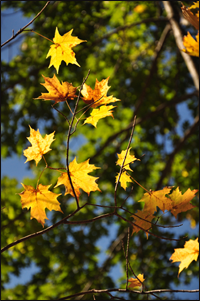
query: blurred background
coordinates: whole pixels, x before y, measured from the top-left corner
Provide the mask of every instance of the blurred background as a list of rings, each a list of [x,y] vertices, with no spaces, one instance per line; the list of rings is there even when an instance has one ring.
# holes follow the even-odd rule
[[[73,36],[88,41],[73,48],[80,67],[62,62],[58,75],[54,67],[48,68],[50,59],[45,59],[51,43],[35,33],[25,31],[1,49],[1,72],[2,143],[1,147],[2,201],[2,247],[26,235],[42,230],[42,226],[34,219],[30,221],[30,211],[21,208],[20,196],[16,194],[23,190],[21,183],[35,187],[39,176],[45,165],[41,160],[36,169],[34,160],[24,164],[23,150],[30,146],[26,137],[30,136],[29,125],[43,135],[55,132],[55,140],[52,145],[52,151],[45,156],[50,166],[57,167],[65,165],[68,124],[62,116],[52,109],[52,102],[33,99],[48,91],[39,83],[44,83],[43,75],[51,78],[55,73],[60,81],[68,81],[76,87],[80,86],[89,69],[90,74],[86,83],[94,89],[96,79],[101,80],[110,77],[108,94],[120,99],[113,113],[114,118],[107,117],[99,121],[96,129],[91,125],[80,123],[70,143],[70,162],[76,155],[78,164],[90,158],[90,163],[101,168],[92,175],[99,177],[98,184],[102,192],[92,192],[89,197],[90,203],[113,206],[114,202],[115,177],[119,169],[116,165],[117,154],[126,149],[130,135],[132,121],[136,113],[137,119],[131,147],[136,157],[142,159],[131,165],[136,180],[147,189],[158,190],[167,185],[179,187],[183,194],[188,189],[198,189],[199,175],[198,126],[195,122],[198,111],[198,91],[177,46],[162,1],[51,1],[41,15],[28,27],[52,40],[57,26],[61,36],[73,28]],[[2,254],[2,300],[13,300],[45,300],[55,299],[88,289],[125,288],[126,282],[126,264],[120,240],[127,241],[127,224],[113,216],[93,223],[79,226],[62,225],[42,235],[19,244]],[[146,289],[198,289],[198,265],[195,261],[177,277],[178,271],[178,263],[173,265],[169,259],[175,248],[184,246],[184,241],[160,240],[153,236],[146,238],[146,234],[141,231],[130,237],[129,259],[135,274],[144,273]],[[1,1],[1,44],[29,22],[45,5],[46,1]],[[192,210],[180,213],[177,220],[169,213],[163,214],[158,224],[167,225],[184,224],[180,227],[170,229],[152,228],[156,235],[177,239],[187,236],[186,241],[198,237],[198,207]],[[118,187],[117,198],[119,205],[127,198],[125,208],[133,213],[142,209],[142,204],[137,202],[145,191],[137,185],[129,183],[127,190]],[[47,211],[48,220],[45,224],[46,228],[76,209],[75,199],[64,195],[64,188],[60,186],[52,191],[63,194],[58,198],[64,213]],[[183,36],[189,31],[191,35],[196,36],[196,29],[183,19],[179,1],[170,4]],[[85,220],[110,211],[109,208],[88,206],[73,220]],[[197,300],[199,294],[178,293],[158,295],[164,299]],[[59,173],[47,170],[42,175],[40,183],[55,186]],[[59,103],[56,107],[71,119],[70,112],[65,103]],[[84,204],[88,199],[87,193],[81,192],[80,205]],[[116,296],[131,299],[133,294],[112,293]],[[198,70],[199,58],[191,57],[195,68]],[[122,211],[121,215],[126,219],[133,220],[129,213]],[[191,203],[198,206],[198,193]],[[86,295],[81,299],[89,301],[91,297]],[[79,109],[86,105],[80,100]],[[145,296],[137,296],[138,300],[146,299]],[[95,295],[96,299],[102,299],[101,295]],[[190,2],[184,1],[185,6],[189,6]],[[74,100],[69,103],[74,109]],[[104,299],[109,299],[108,295],[103,295]],[[130,271],[128,277],[134,277]]]

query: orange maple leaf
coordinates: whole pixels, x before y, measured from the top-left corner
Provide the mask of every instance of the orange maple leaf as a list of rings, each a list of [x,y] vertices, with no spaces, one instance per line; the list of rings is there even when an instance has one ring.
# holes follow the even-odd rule
[[[169,260],[172,260],[172,263],[176,262],[180,262],[178,276],[179,278],[179,275],[184,268],[188,268],[188,267],[193,260],[197,261],[199,253],[199,247],[198,238],[195,240],[191,240],[191,239],[187,242],[185,243],[184,248],[178,248],[173,250],[175,251],[172,255]]]
[[[148,230],[152,227],[151,223],[150,223],[155,216],[147,210],[138,210],[135,215],[132,215],[132,216],[134,219],[134,224],[135,224],[141,227],[142,228],[136,227],[138,226],[133,225],[133,229],[132,234],[134,233],[138,233],[139,231],[143,229],[144,230]],[[146,232],[147,240],[148,238],[148,232]]]
[[[38,163],[41,160],[43,155],[51,150],[50,147],[51,143],[55,140],[54,137],[54,132],[48,135],[46,134],[44,138],[42,138],[41,133],[40,135],[39,128],[36,132],[29,124],[30,130],[30,137],[27,137],[27,138],[32,145],[33,146],[26,148],[28,149],[24,150],[24,156],[28,157],[25,163],[29,161],[34,160],[36,161],[36,167]]]
[[[125,191],[127,187],[127,182],[132,182],[132,181],[129,174],[125,171],[121,173],[120,181],[118,181],[122,184],[121,185],[124,189]],[[116,183],[117,183],[119,176],[119,172],[116,177]]]
[[[144,278],[143,274],[140,274],[136,277],[138,278],[132,278],[128,279],[128,283],[129,281],[130,283],[128,287],[129,289],[132,288],[132,289],[136,287],[141,287],[143,282],[144,282],[145,279]]]
[[[40,83],[50,92],[48,93],[42,93],[42,95],[37,98],[34,99],[38,99],[51,100],[55,101],[55,103],[66,101],[67,99],[72,100],[76,97],[78,96],[76,95],[75,95],[77,88],[75,87],[73,87],[72,83],[64,82],[63,81],[61,85],[55,74],[54,74],[53,78],[49,78],[42,75],[45,80],[45,83]]]
[[[80,66],[77,62],[75,57],[75,53],[73,52],[72,48],[79,44],[83,42],[86,42],[86,40],[81,40],[77,37],[70,36],[73,30],[73,29],[66,33],[62,36],[60,35],[58,30],[56,26],[55,35],[53,39],[54,44],[50,46],[50,50],[47,54],[46,58],[51,57],[49,68],[53,65],[56,69],[58,74],[58,71],[62,61],[63,59],[66,63],[67,66],[69,63],[78,65],[80,68]]]
[[[140,161],[140,159],[137,159],[134,155],[130,155],[130,152],[131,146],[128,150],[126,158],[124,164],[124,169],[132,171],[132,170],[129,165],[131,163],[132,163],[137,160]],[[121,166],[123,162],[126,152],[126,150],[123,150],[120,154],[116,154],[118,155],[118,159],[116,163],[116,165],[120,165]]]
[[[169,196],[172,202],[171,205],[172,206],[170,209],[171,212],[176,218],[178,213],[187,211],[195,207],[191,204],[190,203],[190,202],[194,197],[196,193],[199,190],[192,190],[191,192],[190,188],[182,195],[180,191],[178,186]]]
[[[35,218],[44,227],[45,219],[48,219],[45,212],[45,208],[47,208],[51,211],[52,210],[63,212],[60,207],[60,203],[57,201],[57,197],[61,194],[56,194],[48,190],[51,185],[49,185],[45,186],[41,184],[40,183],[36,190],[33,186],[25,185],[21,183],[25,190],[26,191],[24,191],[18,194],[21,196],[22,209],[27,207],[27,209],[31,208],[31,219]]]
[[[150,191],[149,193],[145,193],[143,197],[138,201],[141,202],[145,202],[145,204],[143,210],[153,214],[157,209],[156,207],[158,206],[163,212],[166,210],[170,210],[172,207],[172,200],[164,195],[169,194],[171,187],[165,187],[161,190],[155,191]]]
[[[97,123],[99,120],[108,116],[112,116],[114,119],[112,112],[114,111],[109,111],[114,108],[116,107],[114,106],[110,105],[112,106],[102,106],[98,109],[93,109],[91,113],[90,112],[90,117],[89,117],[85,120],[84,124],[88,123],[94,125],[92,126],[96,127]]]
[[[79,200],[80,193],[79,189],[81,189],[85,191],[89,195],[91,191],[101,191],[95,181],[99,177],[94,177],[87,174],[97,169],[99,169],[99,167],[94,166],[96,165],[89,164],[89,159],[79,164],[77,162],[75,157],[73,161],[69,164],[69,169],[71,180],[77,197]],[[66,192],[65,190],[65,195],[70,194],[74,197],[75,197],[71,186],[69,178],[67,173],[65,172],[59,177],[56,185],[55,188],[58,186],[63,184],[65,186]]]
[[[83,85],[83,89],[81,90],[81,94],[83,95],[82,99],[86,104],[90,104],[94,102],[94,104],[90,106],[96,109],[96,107],[101,105],[106,104],[113,102],[120,101],[120,100],[112,96],[106,96],[107,93],[110,87],[108,84],[109,76],[107,79],[103,79],[100,83],[96,78],[95,88],[94,90],[89,86],[86,84]]]

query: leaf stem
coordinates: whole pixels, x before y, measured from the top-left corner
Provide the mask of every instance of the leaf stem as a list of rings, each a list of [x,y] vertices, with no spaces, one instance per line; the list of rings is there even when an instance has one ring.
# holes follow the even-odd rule
[[[26,29],[23,31],[28,31],[33,32],[38,35],[42,37],[47,40],[48,40],[54,44],[55,44],[53,41],[46,37],[38,33],[31,29]]]
[[[129,175],[131,179],[135,182],[142,188],[146,191],[147,191],[147,192],[150,196],[151,193],[139,183],[131,176]]]

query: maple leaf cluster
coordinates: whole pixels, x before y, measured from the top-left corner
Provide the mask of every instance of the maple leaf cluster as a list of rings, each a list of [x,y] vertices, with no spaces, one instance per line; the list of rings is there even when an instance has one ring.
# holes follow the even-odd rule
[[[52,210],[63,212],[61,211],[59,202],[55,199],[61,194],[56,194],[47,190],[52,185],[44,186],[40,183],[36,189],[34,187],[25,185],[21,183],[25,190],[19,194],[21,197],[22,208],[31,208],[31,219],[36,218],[38,222],[44,226],[44,220],[47,219],[45,212],[45,208],[49,208],[47,209]],[[100,168],[93,165],[89,164],[89,159],[79,164],[77,163],[75,158],[69,165],[69,171],[71,180],[78,200],[80,195],[80,188],[85,191],[89,195],[91,191],[101,191],[95,181],[99,178],[88,175],[88,173]],[[36,166],[42,158],[44,154],[50,151],[50,146],[53,141],[54,133],[47,135],[43,139],[38,129],[37,131],[36,131],[30,127],[30,137],[27,138],[32,145],[32,146],[27,148],[24,152],[24,154],[27,158],[25,163],[31,160],[35,160]],[[66,172],[59,177],[55,188],[63,184],[66,190],[65,195],[70,194],[75,197],[69,178],[68,173]]]
[[[161,209],[163,212],[166,210],[170,211],[176,218],[178,213],[187,211],[195,207],[190,202],[194,197],[198,190],[190,190],[190,188],[182,195],[178,187],[170,194],[172,187],[165,187],[161,190],[155,191],[151,191],[144,194],[144,196],[137,202],[145,202],[143,210],[139,210],[133,215],[134,221],[133,231],[132,233],[138,233],[141,229],[146,231],[147,239],[148,237],[148,232],[151,227],[151,220],[157,216],[152,215],[157,211],[157,207]]]
[[[84,83],[83,87],[81,91],[82,96],[82,100],[87,104],[91,104],[91,107],[94,108],[89,117],[85,120],[84,124],[92,124],[95,128],[98,121],[103,118],[109,116],[113,117],[112,110],[115,106],[105,106],[108,104],[113,102],[120,101],[120,100],[112,96],[106,96],[109,89],[108,82],[109,76],[107,79],[103,79],[100,83],[96,78],[95,88],[94,91],[91,87]],[[87,41],[78,39],[80,38],[71,36],[73,29],[67,33],[62,36],[59,33],[59,32],[56,26],[55,36],[53,39],[54,44],[50,46],[50,49],[47,55],[47,57],[51,56],[51,59],[49,67],[53,65],[56,69],[58,74],[60,63],[64,60],[68,66],[69,63],[78,65],[80,67],[75,58],[75,54],[72,50],[72,48],[81,43]],[[42,93],[42,95],[34,99],[39,99],[50,100],[54,101],[54,105],[57,103],[69,100],[73,100],[76,96],[77,88],[73,87],[72,83],[64,82],[60,83],[58,79],[54,73],[53,78],[49,78],[42,75],[45,80],[45,83],[41,83],[50,93]],[[94,109],[99,106],[102,105],[99,109]]]
[[[197,35],[196,36],[196,40],[195,40],[188,31],[187,36],[184,36],[183,41],[183,45],[184,45],[186,49],[182,49],[184,52],[192,56],[196,56],[199,57],[199,12],[198,12],[194,15],[191,10],[192,9],[199,9],[199,0],[198,2],[194,2],[194,4],[188,8],[184,5],[181,7],[184,18],[190,22],[198,31]]]
[[[154,215],[158,207],[164,214],[165,210],[169,211],[176,217],[181,212],[187,211],[195,207],[190,202],[194,197],[198,190],[190,190],[190,188],[182,195],[178,187],[172,191],[172,187],[165,187],[161,190],[155,191],[149,191],[144,188],[147,191],[138,202],[144,202],[143,210],[138,210],[133,216],[133,229],[132,234],[142,230],[146,232],[147,238],[152,225],[152,220],[157,217]],[[99,168],[101,168],[89,163],[89,159],[81,163],[77,163],[76,156],[66,169],[66,171],[61,173],[54,188],[64,184],[65,190],[65,195],[69,194],[79,202],[80,194],[80,188],[88,194],[93,191],[101,191],[96,182],[97,178],[88,174]],[[93,90],[88,84],[84,83],[81,90],[82,100],[86,105],[87,109],[91,107],[92,111],[83,124],[92,124],[95,128],[99,120],[108,116],[114,117],[112,113],[115,106],[109,104],[120,100],[111,95],[107,95],[109,88],[108,83],[109,77],[100,81],[96,80],[95,87]],[[44,227],[46,216],[45,209],[54,210],[63,213],[57,198],[62,194],[56,194],[48,190],[52,184],[45,186],[40,184],[35,188],[29,185],[22,184],[24,191],[20,193],[22,208],[31,208],[31,219],[35,218]],[[51,57],[49,68],[53,65],[58,73],[62,60],[67,64],[75,64],[80,67],[76,60],[75,55],[72,48],[85,41],[71,35],[73,29],[61,36],[56,26],[55,37],[46,58]],[[53,106],[58,103],[65,101],[68,105],[68,100],[73,100],[78,97],[77,93],[78,89],[68,82],[60,82],[54,73],[52,78],[43,76],[45,83],[41,83],[48,91],[48,93],[44,93],[36,99],[50,100],[54,102]],[[51,150],[50,146],[54,139],[54,132],[48,135],[43,138],[38,130],[36,131],[30,127],[30,137],[27,138],[32,145],[24,151],[24,155],[27,159],[25,163],[35,159],[36,167],[42,158],[45,160],[46,168],[48,167],[44,155]],[[134,182],[141,186],[128,172],[134,172],[129,165],[141,160],[130,154],[131,147],[118,154],[118,159],[116,163],[121,168],[116,177],[116,186],[120,181],[122,189],[126,190],[127,183]],[[186,242],[183,249],[176,249],[170,260],[177,262],[181,261],[178,276],[183,269],[188,267],[193,260],[197,260],[199,252],[198,239]],[[199,46],[196,45],[199,40],[199,31],[195,41],[189,33],[184,39],[185,52],[191,55],[199,56]],[[195,15],[190,11],[199,7],[198,1],[189,8],[182,7],[184,17],[197,29],[199,29],[199,12]],[[130,289],[141,287],[144,280],[143,273],[135,277],[128,280]],[[144,8],[138,6],[138,13],[142,12]],[[72,111],[69,107],[73,115],[76,115]]]

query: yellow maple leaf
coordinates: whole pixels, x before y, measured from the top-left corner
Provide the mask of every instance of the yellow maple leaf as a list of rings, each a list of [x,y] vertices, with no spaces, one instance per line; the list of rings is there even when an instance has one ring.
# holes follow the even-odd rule
[[[135,215],[132,215],[132,216],[134,219],[134,224],[135,224],[141,227],[142,228],[136,227],[138,226],[133,225],[133,229],[132,234],[134,233],[138,233],[141,229],[148,230],[152,227],[151,223],[150,223],[155,216],[147,210],[138,210]],[[147,240],[148,238],[148,232],[146,232]]]
[[[199,1],[195,2],[193,2],[193,5],[188,8],[190,9],[194,9],[199,8]]]
[[[196,193],[199,190],[192,190],[191,192],[190,188],[182,195],[180,191],[178,186],[169,196],[172,202],[171,205],[172,206],[170,209],[171,212],[176,218],[178,213],[187,211],[195,207],[191,203],[190,205],[190,201],[194,198]]]
[[[124,168],[127,170],[133,171],[132,170],[129,165],[129,163],[133,163],[136,160],[140,161],[140,159],[137,159],[134,155],[130,155],[130,152],[131,146],[128,150],[126,158],[124,164]],[[116,165],[120,165],[121,166],[123,162],[126,152],[126,150],[122,151],[120,154],[116,154],[118,155],[118,159],[116,163]]]
[[[42,75],[45,80],[45,83],[40,83],[50,92],[48,93],[42,93],[42,95],[37,98],[34,99],[37,99],[52,100],[56,102],[54,104],[65,101],[68,99],[73,100],[78,95],[75,95],[77,88],[75,87],[73,87],[72,83],[64,82],[60,83],[58,79],[55,74],[54,74],[53,78],[49,78]]]
[[[56,26],[55,34],[55,36],[53,39],[54,44],[50,46],[50,50],[47,54],[46,58],[51,57],[49,68],[53,65],[56,69],[58,74],[58,72],[62,61],[63,59],[66,63],[66,65],[70,64],[68,63],[75,64],[80,67],[80,66],[77,62],[75,57],[75,53],[73,52],[72,48],[79,44],[83,42],[86,42],[86,40],[81,40],[77,37],[70,36],[73,30],[73,29],[66,33],[62,36],[60,35],[58,30]]]
[[[196,36],[196,40],[192,37],[190,33],[188,31],[187,36],[184,36],[183,39],[183,45],[184,45],[186,49],[183,49],[181,50],[188,54],[192,56],[195,56],[199,57],[199,31],[198,34]]]
[[[145,202],[145,204],[143,210],[153,214],[157,209],[156,207],[158,206],[163,212],[166,210],[170,210],[172,207],[172,200],[164,195],[169,194],[171,187],[165,187],[161,190],[155,191],[148,192],[150,193],[145,193],[143,197],[138,201],[141,202]]]
[[[128,283],[129,281],[130,283],[128,287],[129,289],[132,288],[132,289],[137,287],[141,287],[143,282],[144,282],[145,279],[144,278],[143,274],[140,274],[136,277],[138,278],[132,278],[128,279]]]
[[[178,248],[173,250],[175,251],[172,255],[169,260],[172,260],[172,263],[176,262],[180,262],[178,276],[179,278],[179,275],[184,268],[188,268],[188,267],[193,260],[197,261],[199,253],[199,247],[198,238],[195,239],[197,240],[191,240],[191,239],[187,242],[185,243],[184,248]]]
[[[45,212],[45,208],[47,208],[51,211],[52,210],[63,212],[60,207],[60,203],[57,201],[57,197],[61,194],[56,194],[48,190],[51,185],[49,185],[45,186],[41,184],[40,183],[36,190],[33,186],[25,185],[21,183],[25,190],[19,194],[21,197],[22,209],[27,207],[27,209],[31,208],[31,219],[35,218],[44,227],[45,219],[48,219]]]
[[[88,123],[94,125],[92,126],[96,127],[97,123],[99,120],[108,116],[112,116],[114,119],[112,112],[114,111],[109,111],[114,108],[116,107],[114,106],[110,105],[112,106],[102,106],[98,109],[93,109],[91,113],[90,112],[90,117],[89,117],[85,120],[84,124]]]
[[[125,171],[121,173],[120,181],[118,181],[122,184],[121,185],[124,189],[125,191],[127,187],[127,182],[132,182],[132,181],[129,174]],[[119,176],[119,172],[116,177],[116,183],[117,183]]]
[[[41,133],[40,135],[39,128],[36,132],[29,124],[30,130],[30,137],[27,137],[27,138],[32,145],[33,146],[26,148],[28,149],[24,150],[24,156],[28,157],[25,163],[29,161],[34,160],[36,161],[36,167],[38,163],[41,160],[43,155],[51,150],[50,147],[51,143],[55,140],[54,137],[54,132],[48,135],[46,134],[44,138],[42,138]]]
[[[89,85],[85,84],[84,83],[83,88],[81,91],[82,96],[83,94],[82,100],[87,104],[92,104],[94,101],[94,104],[90,106],[93,108],[95,108],[100,105],[107,104],[113,102],[120,101],[120,100],[112,96],[106,96],[107,93],[110,87],[108,84],[109,76],[107,79],[103,79],[100,83],[96,78],[95,89],[93,90]]]
[[[79,164],[77,162],[75,157],[73,161],[69,164],[69,169],[71,180],[77,197],[79,200],[80,193],[79,189],[81,189],[85,191],[89,195],[91,191],[101,191],[95,181],[99,177],[94,177],[87,174],[89,173],[96,169],[100,168],[95,166],[96,165],[89,164],[89,159]],[[65,172],[59,177],[56,185],[55,188],[59,186],[60,185],[64,185],[66,190],[64,195],[70,194],[75,197],[71,186],[69,178],[67,173]]]

